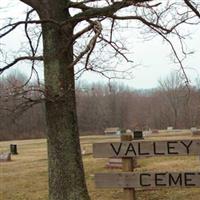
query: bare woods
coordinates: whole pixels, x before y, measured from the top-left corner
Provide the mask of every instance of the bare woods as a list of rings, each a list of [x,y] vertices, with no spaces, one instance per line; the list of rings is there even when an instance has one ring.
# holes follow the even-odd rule
[[[125,86],[114,83],[110,86],[101,84],[88,84],[78,83],[76,91],[79,128],[82,135],[89,134],[102,133],[106,127],[135,128],[150,129],[166,129],[169,125],[178,128],[190,128],[193,126],[200,126],[200,83],[197,81],[195,86],[186,87],[177,74],[172,74],[164,80],[160,81],[157,88],[149,90],[134,90]],[[0,140],[32,138],[39,138],[44,137],[45,131],[45,123],[44,114],[45,108],[43,102],[45,95],[42,85],[38,86],[35,82],[31,85],[25,84],[27,78],[22,75],[11,75],[6,78],[0,80],[0,106],[1,110],[0,115]]]

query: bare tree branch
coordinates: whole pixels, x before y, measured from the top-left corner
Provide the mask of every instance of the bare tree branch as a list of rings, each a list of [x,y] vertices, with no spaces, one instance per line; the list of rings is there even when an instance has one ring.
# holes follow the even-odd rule
[[[31,56],[34,57],[35,57],[39,46],[40,41],[42,34],[41,32],[38,37],[36,42],[36,46],[34,47],[32,38],[29,36],[28,25],[30,24],[26,23],[25,24],[25,33],[26,37],[28,40],[29,45],[31,52]],[[27,85],[31,79],[33,75],[34,71],[35,72],[37,79],[38,84],[40,84],[39,79],[39,75],[36,69],[35,68],[35,60],[32,60],[31,72],[29,77],[24,85]],[[28,23],[31,13],[32,13],[36,10],[33,9],[28,12],[27,13],[25,21],[27,21]]]
[[[93,26],[95,25],[91,24],[90,25],[86,27],[80,31],[75,34],[74,34],[73,39],[75,42],[76,39],[80,37],[85,33],[89,31],[93,28]]]
[[[200,18],[200,13],[197,9],[191,2],[190,0],[184,0],[184,1],[189,8],[196,14],[196,16]]]
[[[114,15],[109,17],[113,18],[111,19],[122,20],[137,20],[141,22],[151,28],[161,29],[160,30],[164,32],[162,33],[168,34],[173,31],[176,27],[183,23],[184,23],[189,19],[185,19],[183,20],[171,27],[169,29],[162,26],[157,23],[153,23],[149,21],[148,21],[144,18],[140,16],[120,16]]]
[[[33,20],[29,19],[30,14],[32,13],[34,9],[29,11],[26,16],[25,21],[20,21],[15,23],[11,23],[7,25],[0,29],[0,31],[4,31],[0,36],[0,38],[5,36],[17,27],[23,23],[25,27],[25,33],[28,40],[31,52],[31,56],[26,56],[17,58],[11,63],[4,67],[0,69],[0,73],[9,68],[18,62],[22,60],[31,60],[32,64],[31,77],[34,71],[37,75],[37,73],[34,67],[34,62],[37,60],[43,60],[42,56],[38,56],[35,58],[39,43],[39,39],[38,39],[36,48],[34,48],[31,38],[28,32],[28,25],[33,24],[52,23],[60,28],[70,22],[74,27],[79,22],[83,21],[87,21],[89,25],[74,34],[72,40],[74,42],[86,33],[90,31],[95,34],[90,40],[88,44],[84,50],[77,55],[75,59],[70,66],[74,66],[76,64],[85,56],[85,69],[87,70],[89,63],[90,58],[92,53],[95,48],[98,38],[111,46],[117,54],[121,55],[127,62],[131,62],[130,61],[123,52],[116,44],[113,40],[113,33],[115,26],[115,21],[119,20],[136,20],[142,23],[163,37],[170,45],[182,69],[185,70],[172,44],[165,35],[172,33],[178,35],[179,33],[175,30],[179,25],[183,23],[187,23],[190,18],[189,16],[184,17],[183,15],[177,18],[177,22],[173,24],[167,22],[167,21],[163,23],[162,18],[165,18],[165,13],[169,11],[176,3],[167,4],[166,9],[162,10],[162,8],[159,13],[155,8],[159,6],[162,3],[157,3],[151,4],[148,2],[154,2],[151,0],[132,0],[110,1],[105,1],[104,4],[100,4],[96,7],[90,3],[95,1],[91,0],[82,0],[84,1],[74,2],[70,1],[66,2],[66,8],[72,8],[81,9],[80,13],[74,15],[70,17],[65,21],[61,22],[58,22],[52,19]],[[102,26],[99,19],[105,20],[106,18],[110,18],[112,22],[110,30],[110,38],[106,39],[102,33]],[[115,13],[123,8],[127,8],[131,6],[134,8],[134,15],[119,16]],[[29,5],[39,3],[38,1],[26,0],[21,0]],[[184,0],[186,4],[193,10],[191,7],[191,4],[195,9],[189,0]],[[144,9],[148,10],[148,14],[142,11],[137,13],[137,9]],[[95,21],[91,21],[92,18],[99,18]],[[152,13],[155,17],[150,17]],[[182,52],[185,53],[183,47],[182,48]],[[186,76],[186,82],[189,82]],[[184,70],[182,73],[186,75]],[[179,39],[182,40],[180,37],[179,35]]]
[[[33,60],[38,61],[43,61],[43,56],[38,56],[34,57],[28,56],[22,56],[24,57],[19,57],[17,58],[12,62],[8,64],[4,67],[0,68],[0,74],[1,74],[6,70],[13,66],[20,61],[28,60],[33,61]]]
[[[99,36],[102,30],[102,26],[100,22],[98,21],[90,21],[91,25],[93,25],[93,29],[95,34],[89,42],[85,49],[81,52],[71,64],[70,66],[72,67],[73,66],[79,62],[86,54],[88,54],[86,60],[85,68],[86,67],[87,69],[87,66],[90,55],[92,52],[96,44],[97,39]]]
[[[152,0],[121,0],[123,1],[118,1],[114,2],[110,5],[103,7],[97,8],[85,6],[84,4],[78,4],[78,7],[76,3],[74,4],[74,8],[79,8],[83,11],[73,16],[73,20],[80,22],[80,21],[89,19],[94,18],[104,17],[108,17],[112,15],[116,12],[123,8],[126,8],[130,6],[137,5],[138,3],[142,3],[147,2]],[[71,7],[73,7],[73,3],[72,2]]]
[[[164,35],[160,32],[158,30],[154,29],[154,31],[158,33],[170,46],[173,52],[175,57],[178,62],[182,72],[185,79],[185,83],[187,88],[189,89],[189,85],[190,83],[189,79],[185,70],[185,66],[184,68],[182,61],[179,57],[177,52],[172,42]]]
[[[0,38],[4,37],[5,36],[15,29],[16,28],[21,25],[30,24],[37,24],[48,23],[52,23],[59,26],[59,23],[54,20],[48,19],[44,20],[38,20],[24,21],[20,21],[13,23],[7,25],[1,28],[0,31],[6,30],[6,31],[1,34],[0,33]],[[9,28],[8,30],[5,29]]]
[[[126,55],[125,54],[121,52],[120,48],[111,40],[109,41],[102,36],[99,36],[100,39],[110,45],[116,52],[117,53],[121,55],[127,62],[134,62],[132,60],[128,59]]]
[[[28,30],[28,23],[25,23],[25,33],[28,40],[31,51],[32,56],[35,56],[35,51],[33,46],[32,41],[29,35]],[[28,12],[27,13],[25,21],[28,22],[30,14],[35,11],[34,10],[33,8],[32,10],[31,10]]]

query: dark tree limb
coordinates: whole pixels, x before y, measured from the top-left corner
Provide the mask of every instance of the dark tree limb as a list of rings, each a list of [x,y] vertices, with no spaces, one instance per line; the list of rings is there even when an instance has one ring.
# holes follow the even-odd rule
[[[28,28],[28,23],[25,23],[25,34],[28,40],[31,51],[32,56],[35,56],[35,52],[32,41],[29,35]],[[28,22],[29,20],[29,18],[32,12],[34,12],[34,9],[33,9],[28,12],[27,13],[25,21]]]
[[[36,41],[36,46],[34,47],[32,38],[30,37],[28,27],[29,24],[27,23],[25,23],[25,34],[28,41],[31,53],[31,56],[34,57],[35,57],[38,49],[41,37],[42,37],[42,33],[40,33]],[[37,70],[35,68],[35,60],[32,60],[31,72],[29,77],[24,85],[27,85],[31,79],[33,75],[33,73],[35,73],[37,78],[38,85],[40,84],[39,77]],[[30,18],[30,16],[35,10],[33,9],[28,12],[27,12],[25,21],[28,22],[29,22]]]
[[[27,60],[34,61],[32,60],[37,61],[43,61],[43,56],[37,56],[33,57],[29,56],[22,56],[24,57],[19,57],[17,58],[12,62],[1,68],[0,69],[0,74],[4,73],[3,72],[16,64],[21,61]]]
[[[96,42],[98,38],[101,33],[102,29],[102,25],[101,25],[100,21],[90,21],[92,27],[93,25],[93,30],[95,34],[91,39],[85,49],[77,56],[76,57],[74,61],[72,62],[70,66],[72,67],[76,64],[86,55],[86,61],[85,68],[87,68],[87,63],[88,65],[89,58],[96,44]]]
[[[7,25],[1,28],[0,31],[7,30],[4,33],[0,34],[0,38],[4,37],[5,36],[11,32],[16,28],[21,25],[30,24],[37,24],[48,23],[52,23],[58,26],[60,25],[59,23],[54,20],[50,19],[45,19],[41,20],[37,20],[25,21],[20,21],[13,23]],[[8,30],[5,29],[9,28],[8,29]]]
[[[169,44],[176,59],[177,60],[181,70],[183,74],[185,80],[185,84],[188,89],[189,91],[190,89],[189,87],[190,81],[185,70],[185,68],[180,57],[179,57],[178,53],[175,48],[172,42],[164,35],[160,32],[158,30],[154,29],[155,32],[159,34],[157,35],[159,35]]]
[[[110,45],[114,50],[116,53],[121,55],[127,62],[134,62],[132,60],[128,59],[126,55],[122,52],[121,51],[117,44],[111,40],[110,41],[105,38],[102,36],[98,37],[103,41]]]
[[[74,33],[73,39],[74,41],[80,37],[85,33],[86,33],[91,30],[92,30],[92,29],[94,25],[93,24],[89,24],[89,25],[80,31],[75,34]]]
[[[77,21],[77,23],[83,20],[85,20],[93,18],[108,17],[112,15],[116,12],[123,8],[126,8],[130,6],[137,5],[138,3],[142,3],[152,1],[150,0],[124,0],[120,1],[114,2],[112,4],[107,6],[98,8],[88,7],[81,4],[81,7],[79,6],[80,9],[82,9],[82,12],[79,13],[74,16],[73,15],[73,20]],[[83,5],[84,8],[82,8]]]
[[[197,9],[196,7],[195,9],[195,7],[191,2],[190,0],[184,0],[184,1],[189,8],[196,14],[196,16],[200,18],[200,13]]]
[[[40,0],[19,0],[22,2],[26,4],[35,9],[37,9],[41,2]]]
[[[141,22],[151,28],[156,29],[154,28],[161,30],[164,34],[168,34],[172,32],[175,28],[181,24],[186,22],[189,19],[184,19],[173,26],[169,28],[165,28],[164,26],[160,25],[157,23],[153,23],[149,21],[147,21],[144,17],[140,16],[121,16],[113,15],[109,17],[116,20],[137,20]]]

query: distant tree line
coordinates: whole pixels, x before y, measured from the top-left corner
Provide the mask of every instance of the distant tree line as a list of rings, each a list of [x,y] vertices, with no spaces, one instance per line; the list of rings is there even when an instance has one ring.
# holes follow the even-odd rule
[[[174,73],[165,79],[159,81],[159,87],[147,90],[134,90],[121,84],[113,84],[109,85],[97,83],[93,84],[88,84],[78,83],[76,88],[77,98],[77,105],[79,128],[82,135],[95,134],[102,134],[106,127],[116,127],[133,129],[137,128],[142,129],[165,129],[169,126],[176,128],[190,128],[193,126],[200,127],[200,85],[198,79],[195,86],[186,86],[178,75]],[[43,96],[43,86],[38,86],[35,82],[31,85],[26,84],[26,77],[19,75],[12,75],[0,80],[0,140],[35,138],[39,138],[44,137],[45,131],[45,124],[44,115],[45,107],[42,100]]]

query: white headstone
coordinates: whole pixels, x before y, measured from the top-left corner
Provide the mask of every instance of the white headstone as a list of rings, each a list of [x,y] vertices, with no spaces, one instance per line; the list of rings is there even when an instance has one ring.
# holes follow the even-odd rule
[[[173,127],[171,126],[169,127],[167,127],[168,132],[169,131],[172,131],[173,129]]]
[[[0,153],[0,162],[12,161],[11,160],[11,153]]]
[[[191,127],[191,131],[193,132],[197,131],[197,128],[195,127]]]

